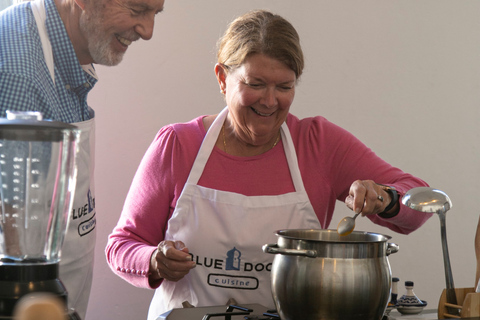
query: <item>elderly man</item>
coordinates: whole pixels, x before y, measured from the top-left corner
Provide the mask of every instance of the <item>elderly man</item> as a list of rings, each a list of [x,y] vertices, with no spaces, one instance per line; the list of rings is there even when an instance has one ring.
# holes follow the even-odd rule
[[[87,95],[98,80],[92,64],[113,66],[120,63],[129,46],[138,39],[149,40],[153,34],[155,15],[163,10],[164,0],[36,0],[12,6],[0,12],[0,117],[5,117],[5,110],[26,111],[40,111],[44,118],[76,124],[82,131],[79,156],[78,179],[74,203],[69,218],[69,226],[62,251],[62,259],[60,265],[60,277],[66,286],[69,296],[69,307],[75,308],[82,319],[85,317],[92,278],[95,238],[96,231],[95,227],[96,217],[93,179],[94,131],[94,113],[87,103]]]

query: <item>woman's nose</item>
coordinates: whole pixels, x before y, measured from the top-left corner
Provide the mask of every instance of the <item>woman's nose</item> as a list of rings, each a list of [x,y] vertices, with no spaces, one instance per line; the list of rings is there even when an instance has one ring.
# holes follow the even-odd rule
[[[274,88],[267,88],[265,91],[263,99],[264,100],[264,104],[268,107],[273,107],[276,105],[277,101],[276,92]]]

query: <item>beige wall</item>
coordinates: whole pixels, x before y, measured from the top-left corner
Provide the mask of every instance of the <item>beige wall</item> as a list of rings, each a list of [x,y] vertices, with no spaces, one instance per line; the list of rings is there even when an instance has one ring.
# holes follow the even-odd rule
[[[98,217],[98,233],[94,281],[87,319],[144,319],[153,291],[135,288],[114,275],[107,266],[103,252],[108,235],[118,220],[126,193],[139,162],[158,129],[167,123],[187,121],[199,115],[217,113],[224,105],[213,73],[216,41],[232,18],[251,9],[264,8],[281,14],[292,22],[301,36],[306,58],[306,68],[291,112],[301,117],[321,115],[355,134],[378,154],[392,164],[424,179],[432,186],[447,192],[453,201],[453,208],[447,214],[447,230],[454,278],[456,287],[470,287],[474,286],[475,268],[473,241],[479,213],[480,129],[478,125],[480,96],[480,1],[408,0],[374,1],[333,0],[327,1],[244,0],[240,1],[210,0],[166,0],[165,11],[157,17],[154,38],[148,42],[141,41],[130,48],[122,65],[112,68],[97,66],[100,81],[89,97],[90,105],[96,109],[97,125],[96,198]],[[389,257],[393,275],[401,278],[400,295],[404,292],[403,281],[415,280],[415,291],[420,298],[428,301],[430,308],[436,308],[441,291],[445,284],[438,217],[433,217],[419,230],[408,236],[403,236],[372,224],[366,219],[359,219],[357,229],[390,235],[401,251]],[[331,229],[349,212],[342,203],[338,203]]]

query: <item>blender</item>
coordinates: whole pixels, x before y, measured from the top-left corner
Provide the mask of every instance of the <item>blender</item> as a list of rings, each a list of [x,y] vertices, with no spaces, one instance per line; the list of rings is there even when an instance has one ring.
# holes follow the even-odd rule
[[[44,120],[40,112],[7,112],[7,118],[0,118],[0,319],[11,319],[16,304],[23,297],[47,292],[54,295],[64,302],[65,312],[69,319],[79,319],[76,312],[67,308],[67,292],[59,277],[59,266],[62,245],[74,194],[76,179],[76,170],[75,161],[80,132],[75,126],[66,123]]]

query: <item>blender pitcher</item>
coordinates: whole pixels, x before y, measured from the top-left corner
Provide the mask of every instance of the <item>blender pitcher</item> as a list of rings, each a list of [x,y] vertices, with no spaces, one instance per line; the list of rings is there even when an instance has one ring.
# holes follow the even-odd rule
[[[43,120],[40,112],[7,112],[7,118],[0,119],[0,318],[11,316],[15,305],[22,296],[36,292],[50,292],[67,301],[67,293],[58,276],[58,266],[61,255],[61,250],[74,194],[76,179],[76,170],[75,161],[80,132],[75,126],[65,123]]]

